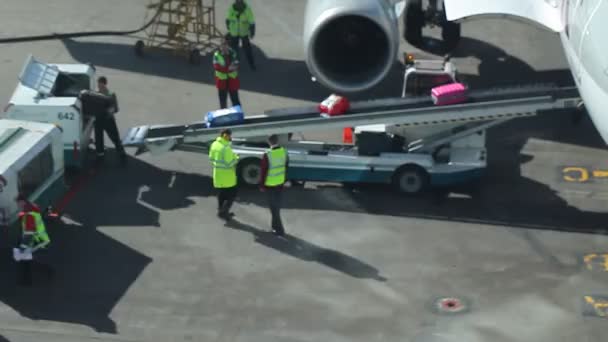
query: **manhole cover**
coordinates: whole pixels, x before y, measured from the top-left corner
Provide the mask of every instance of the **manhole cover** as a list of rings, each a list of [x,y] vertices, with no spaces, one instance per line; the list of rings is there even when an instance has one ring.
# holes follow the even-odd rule
[[[460,298],[454,297],[443,297],[435,300],[435,308],[439,313],[444,314],[457,314],[465,312],[468,310],[468,306],[464,300]]]

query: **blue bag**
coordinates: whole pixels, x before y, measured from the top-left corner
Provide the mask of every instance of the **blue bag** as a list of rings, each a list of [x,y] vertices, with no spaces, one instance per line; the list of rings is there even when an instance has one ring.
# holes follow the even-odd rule
[[[236,125],[244,123],[244,114],[240,106],[234,106],[232,107],[208,112],[206,119],[206,124],[208,128],[214,127]]]

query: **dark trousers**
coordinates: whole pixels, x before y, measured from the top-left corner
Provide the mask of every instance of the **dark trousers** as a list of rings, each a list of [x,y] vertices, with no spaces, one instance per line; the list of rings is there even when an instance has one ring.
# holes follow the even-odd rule
[[[232,49],[236,52],[238,57],[240,55],[239,50],[239,41],[243,42],[242,43],[242,46],[245,51],[245,54],[247,58],[250,67],[255,70],[255,64],[253,56],[253,54],[249,37],[232,37],[231,40],[231,45]]]
[[[227,188],[217,188],[218,192],[218,214],[225,214],[229,213],[237,194],[237,186]]]
[[[285,233],[282,221],[280,215],[280,211],[282,204],[282,194],[283,190],[281,186],[276,187],[267,187],[266,190],[268,198],[268,203],[272,218],[271,225],[272,229],[276,231],[279,235],[284,235]]]
[[[220,109],[224,109],[227,108],[227,96],[229,92],[230,96],[230,97],[232,105],[235,106],[240,105],[240,102],[238,94],[238,90],[230,91],[229,91],[225,89],[218,89],[218,92],[220,104]]]
[[[104,131],[106,132],[113,143],[116,149],[119,154],[124,155],[125,153],[122,143],[120,139],[118,130],[116,122],[114,116],[107,116],[105,117],[97,117],[95,123],[95,141],[97,156],[100,157],[104,155]]]
[[[48,249],[42,249],[33,253],[33,260],[22,261],[18,262],[19,270],[19,284],[23,286],[31,286],[33,282],[33,278],[34,272],[40,271],[44,273],[48,279],[52,278],[55,272],[51,264],[47,261],[48,257]]]

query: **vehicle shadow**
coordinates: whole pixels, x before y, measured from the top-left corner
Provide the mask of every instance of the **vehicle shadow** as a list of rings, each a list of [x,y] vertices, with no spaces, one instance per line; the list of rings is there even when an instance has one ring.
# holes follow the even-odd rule
[[[366,185],[346,186],[324,183],[308,184],[304,187],[286,187],[283,206],[287,209],[301,209],[327,211],[336,211],[463,222],[562,231],[606,234],[606,225],[608,213],[580,210],[561,198],[559,191],[534,179],[521,176],[521,165],[533,159],[532,156],[520,153],[526,140],[525,133],[506,142],[499,133],[488,139],[491,150],[485,176],[479,183],[451,188],[440,188],[417,197],[403,196],[395,193],[391,187],[374,184]],[[143,205],[151,210],[171,210],[192,206],[194,198],[215,196],[211,178],[206,174],[164,170],[141,160],[131,158],[127,171],[118,167],[106,170],[99,178],[105,180],[88,188],[89,196],[106,192],[103,184],[114,184],[116,190],[99,201],[107,202],[108,211],[117,215],[109,215],[75,202],[71,207],[74,220],[94,226],[94,222],[102,222],[104,226],[119,225],[134,219],[128,217],[130,208]],[[266,198],[256,189],[240,188],[236,203],[267,207]],[[125,207],[125,202],[135,202],[138,189],[145,185],[149,189],[140,196],[140,204],[133,203]],[[244,227],[245,231],[253,232],[253,227]]]
[[[16,245],[17,238],[15,229],[8,240],[4,239],[0,241],[0,279],[0,301],[28,319],[60,322],[86,325],[101,333],[117,334],[116,324],[109,316],[115,306],[151,261],[152,259],[111,238],[92,227],[77,225],[64,220],[55,223],[47,222],[47,228],[52,239],[51,247],[40,261],[54,267],[54,275],[50,278],[42,267],[33,267],[33,285],[27,288],[17,284],[20,272],[18,264],[8,255],[12,255],[12,247]]]
[[[33,287],[22,287],[17,284],[19,273],[18,265],[12,259],[12,248],[17,244],[19,232],[16,228],[9,229],[8,238],[0,239],[0,285],[0,301],[29,319],[73,323],[89,326],[99,332],[117,334],[116,325],[109,315],[118,302],[151,262],[151,258],[108,236],[97,229],[106,226],[140,226],[159,227],[159,212],[154,208],[150,208],[137,199],[143,183],[138,181],[142,175],[158,182],[167,171],[149,167],[135,159],[130,160],[131,168],[120,168],[113,151],[109,151],[106,166],[91,174],[89,167],[71,178],[72,188],[67,197],[73,196],[63,209],[61,219],[47,222],[47,228],[52,240],[51,247],[40,260],[52,265],[55,271],[54,277],[50,280],[41,268],[35,269]],[[189,205],[184,198],[176,205]]]
[[[179,57],[168,51],[161,50],[148,52],[142,58],[135,56],[133,45],[69,39],[63,39],[62,42],[72,58],[81,63],[91,63],[96,66],[150,75],[211,85],[215,84],[212,63],[212,55],[202,56],[200,66],[188,65],[187,59]],[[330,92],[318,83],[312,82],[311,76],[304,61],[268,57],[256,44],[251,45],[258,70],[254,72],[249,69],[247,63],[243,63],[239,74],[242,90],[295,99],[318,102],[327,97]],[[391,72],[388,78],[375,87],[364,94],[359,94],[352,98],[389,97],[399,96],[401,92],[402,71],[397,70],[403,66],[395,65],[395,72]]]
[[[232,219],[225,224],[225,226],[233,229],[251,233],[255,239],[255,242],[290,256],[309,262],[316,262],[330,268],[348,275],[354,278],[359,278],[372,279],[383,282],[388,280],[381,276],[376,268],[353,257],[337,251],[318,246],[289,234],[284,237],[277,237],[273,233],[261,230],[250,225],[239,221],[238,219]]]

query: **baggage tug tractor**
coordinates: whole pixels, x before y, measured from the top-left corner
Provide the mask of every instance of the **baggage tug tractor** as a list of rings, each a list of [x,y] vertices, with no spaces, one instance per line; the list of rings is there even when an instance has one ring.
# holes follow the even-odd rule
[[[54,124],[61,128],[63,144],[65,153],[64,158],[66,166],[79,168],[83,165],[91,138],[91,134],[94,127],[94,116],[85,115],[82,102],[79,98],[80,91],[94,89],[95,83],[95,69],[92,65],[82,64],[47,64],[37,61],[31,54],[27,59],[18,77],[19,81],[13,94],[4,110],[6,118],[18,120],[40,122]]]

